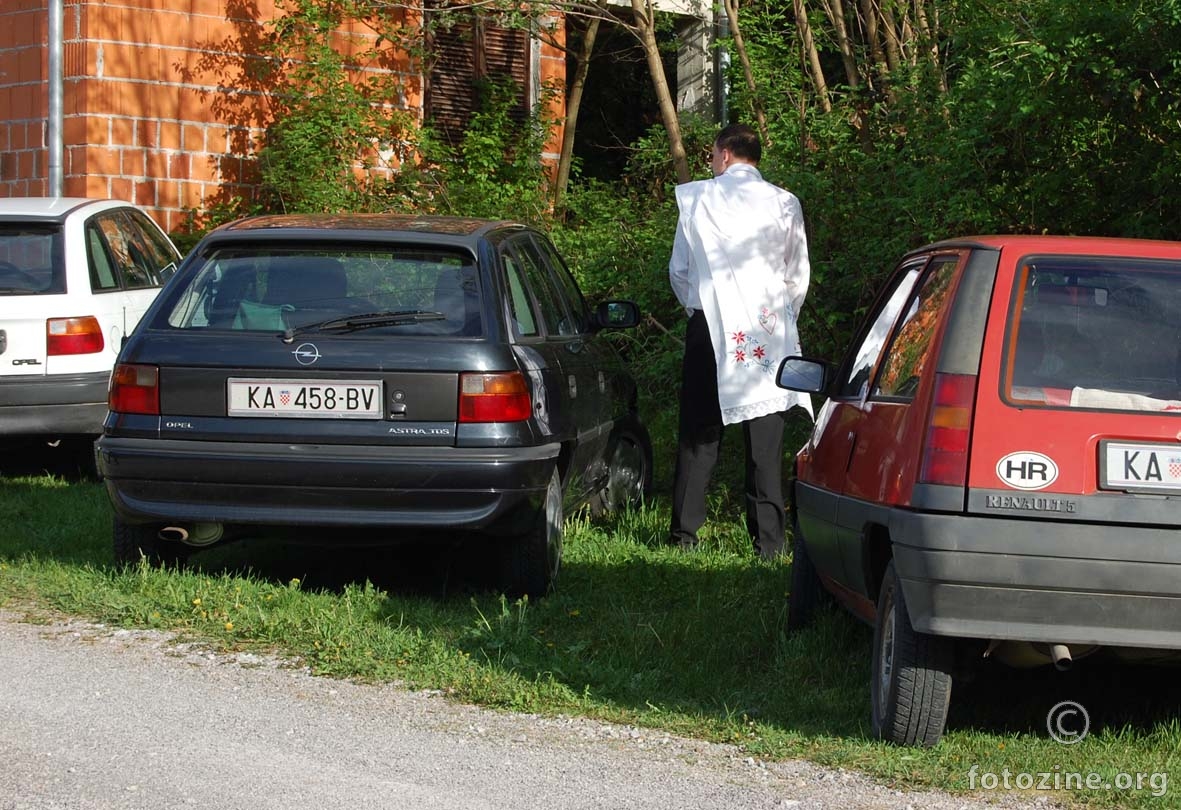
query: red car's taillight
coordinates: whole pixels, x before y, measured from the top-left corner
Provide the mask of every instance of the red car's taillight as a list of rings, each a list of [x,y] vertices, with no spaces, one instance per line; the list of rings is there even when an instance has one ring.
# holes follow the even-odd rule
[[[159,404],[159,374],[157,366],[120,364],[113,369],[110,383],[108,404],[110,411],[118,413],[158,415],[160,411]]]
[[[976,383],[974,375],[936,374],[933,405],[925,439],[919,481],[925,483],[964,486],[967,480],[969,440]]]
[[[526,381],[521,372],[505,372],[501,373],[461,373],[458,409],[458,421],[468,423],[507,422],[524,421],[531,415],[532,405]]]
[[[54,318],[46,320],[47,355],[52,356],[87,354],[101,352],[104,347],[102,329],[97,319],[91,315],[82,317]]]

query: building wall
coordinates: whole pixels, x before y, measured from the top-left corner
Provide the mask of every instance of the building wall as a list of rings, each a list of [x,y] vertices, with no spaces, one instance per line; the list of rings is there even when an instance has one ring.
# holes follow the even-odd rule
[[[267,96],[244,69],[241,54],[258,53],[254,45],[275,13],[274,0],[64,0],[63,195],[123,198],[144,206],[168,230],[181,230],[189,213],[234,196],[249,196],[257,180],[255,150],[272,116]],[[48,194],[47,109],[48,0],[1,0],[0,5],[0,197]],[[406,70],[404,106],[422,115],[421,77],[411,72],[406,59],[395,59],[369,70]],[[543,78],[564,79],[564,62],[555,47],[541,46],[540,68]],[[373,45],[376,35],[360,27],[336,32],[341,47],[363,49]]]

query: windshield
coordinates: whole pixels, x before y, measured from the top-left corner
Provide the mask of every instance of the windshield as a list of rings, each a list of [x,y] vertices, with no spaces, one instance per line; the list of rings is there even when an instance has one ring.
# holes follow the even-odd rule
[[[60,230],[57,226],[6,222],[0,222],[0,295],[29,295],[62,293],[66,291],[64,265],[60,258],[61,243]]]
[[[1019,405],[1035,404],[1083,408],[1181,412],[1181,263],[1097,258],[1052,257],[1026,260],[1019,276],[1015,314],[1009,327],[1007,388],[1009,401]]]
[[[211,329],[289,334],[322,331],[362,331],[405,335],[480,336],[482,331],[475,259],[461,252],[410,247],[295,250],[238,247],[213,252],[172,297],[165,318],[169,327],[181,329]]]

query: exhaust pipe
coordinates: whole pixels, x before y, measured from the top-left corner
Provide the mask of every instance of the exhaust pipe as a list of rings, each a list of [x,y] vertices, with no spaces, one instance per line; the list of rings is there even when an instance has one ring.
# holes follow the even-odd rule
[[[189,533],[184,527],[169,526],[162,529],[158,532],[158,537],[162,540],[173,542],[179,542],[183,543],[188,541]]]
[[[1069,647],[1063,644],[1055,644],[1050,646],[1050,656],[1054,666],[1059,671],[1067,671],[1071,669],[1073,661]]]
[[[222,538],[224,531],[223,525],[219,523],[197,523],[188,527],[176,526],[169,526],[161,529],[158,533],[159,538],[166,541],[182,543],[197,548],[212,545]]]

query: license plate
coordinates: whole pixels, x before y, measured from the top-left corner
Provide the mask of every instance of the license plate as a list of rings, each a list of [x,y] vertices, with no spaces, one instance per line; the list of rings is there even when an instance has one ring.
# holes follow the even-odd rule
[[[1101,460],[1100,487],[1106,489],[1149,492],[1181,492],[1181,444],[1163,444],[1125,443],[1107,441],[1101,443]]]
[[[334,380],[310,380],[242,379],[230,378],[228,382],[228,415],[258,417],[382,419],[383,415],[382,383],[378,381]]]

